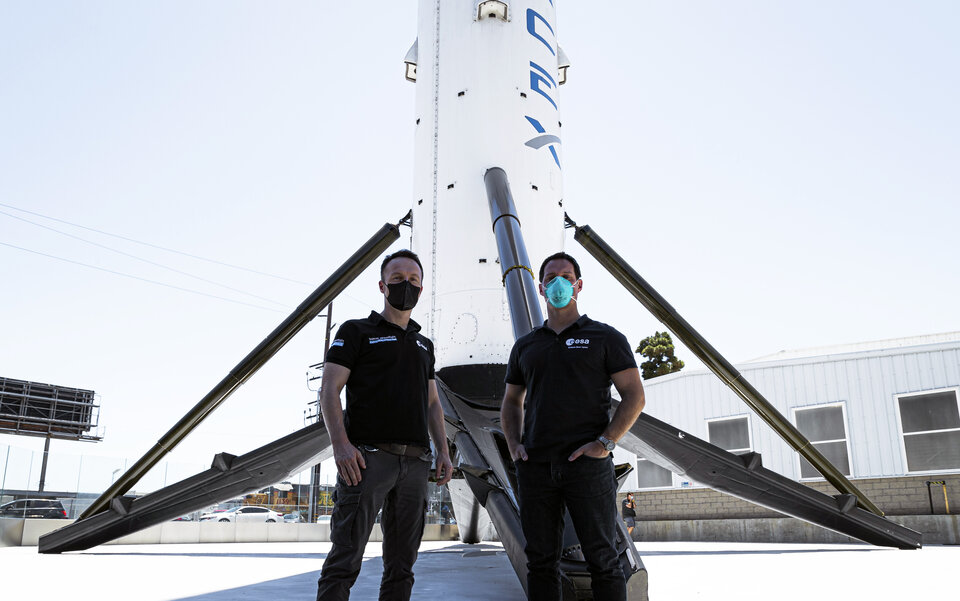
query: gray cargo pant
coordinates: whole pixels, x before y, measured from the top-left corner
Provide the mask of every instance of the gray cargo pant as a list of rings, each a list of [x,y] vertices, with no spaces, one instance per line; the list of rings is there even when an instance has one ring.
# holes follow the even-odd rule
[[[383,567],[379,601],[409,601],[414,580],[412,568],[417,557],[424,526],[430,459],[395,455],[360,444],[366,465],[360,483],[351,487],[338,476],[334,500],[335,506],[331,521],[331,539],[333,546],[324,563],[318,583],[317,601],[346,601],[361,569],[364,549],[378,514],[382,507],[381,524],[383,535],[382,553]]]

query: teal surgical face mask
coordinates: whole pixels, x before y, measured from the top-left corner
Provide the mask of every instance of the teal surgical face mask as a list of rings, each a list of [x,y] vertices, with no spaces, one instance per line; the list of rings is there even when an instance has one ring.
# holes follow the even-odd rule
[[[548,302],[555,308],[563,308],[569,304],[573,296],[573,284],[563,277],[557,276],[552,279],[544,288],[545,295]]]

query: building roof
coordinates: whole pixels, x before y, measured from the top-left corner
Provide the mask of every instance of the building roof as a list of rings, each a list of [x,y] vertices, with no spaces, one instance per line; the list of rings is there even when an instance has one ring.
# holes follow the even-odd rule
[[[918,347],[945,344],[960,344],[960,331],[949,332],[837,345],[790,350],[782,350],[775,353],[736,363],[734,367],[738,369],[746,369],[762,367],[758,364],[786,364],[814,362],[839,355],[880,353],[886,351],[895,351]],[[646,387],[688,377],[693,377],[711,373],[704,367],[660,376],[654,379],[643,381]]]
[[[960,342],[960,331],[880,340],[838,345],[814,347],[791,350],[782,350],[772,354],[755,358],[741,363],[747,364],[795,359],[840,354],[899,349],[911,347],[953,342]]]

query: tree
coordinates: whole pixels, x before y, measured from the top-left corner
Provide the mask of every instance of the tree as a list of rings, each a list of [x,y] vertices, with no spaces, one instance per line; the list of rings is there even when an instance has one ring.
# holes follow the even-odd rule
[[[657,332],[641,341],[635,352],[648,359],[640,364],[642,376],[645,380],[680,371],[684,366],[684,362],[674,356],[675,351],[673,342],[669,332]]]

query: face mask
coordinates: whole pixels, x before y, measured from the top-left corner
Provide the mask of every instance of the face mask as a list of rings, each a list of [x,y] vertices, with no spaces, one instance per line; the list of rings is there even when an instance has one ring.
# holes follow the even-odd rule
[[[387,300],[391,306],[400,311],[407,311],[411,310],[416,306],[421,288],[414,285],[408,281],[386,284],[388,291]]]
[[[573,285],[564,277],[557,276],[552,279],[544,288],[545,295],[549,303],[556,308],[563,308],[569,304],[573,295]]]

